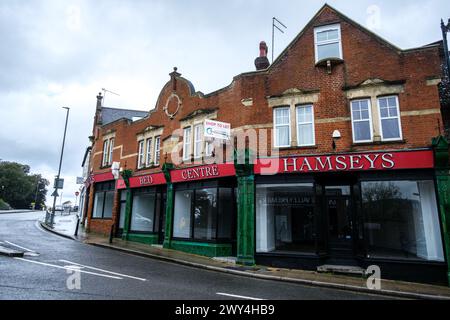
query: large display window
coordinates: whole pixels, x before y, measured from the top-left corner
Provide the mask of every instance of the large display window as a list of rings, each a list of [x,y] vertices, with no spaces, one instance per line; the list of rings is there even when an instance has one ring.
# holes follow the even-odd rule
[[[315,227],[314,204],[314,183],[293,183],[291,184],[260,184],[256,186],[256,251],[260,253],[269,252],[287,253],[298,252],[315,252]]]
[[[131,213],[130,230],[131,232],[140,233],[150,233],[154,232],[155,219],[156,197],[156,189],[152,188],[142,188],[133,190],[132,207]]]
[[[207,241],[228,240],[232,239],[233,235],[235,215],[235,193],[233,187],[222,187],[212,184],[204,184],[200,183],[196,184],[193,183],[188,186],[182,186],[175,191],[174,208],[173,233],[173,237],[185,240]]]
[[[112,211],[114,199],[114,182],[105,182],[103,183],[99,183],[95,184],[94,205],[93,204],[92,219],[112,219]]]
[[[364,220],[364,226],[368,257],[399,259],[415,259],[431,261],[444,261],[444,257],[434,185],[434,180],[393,180],[389,181],[361,181],[362,209]]]

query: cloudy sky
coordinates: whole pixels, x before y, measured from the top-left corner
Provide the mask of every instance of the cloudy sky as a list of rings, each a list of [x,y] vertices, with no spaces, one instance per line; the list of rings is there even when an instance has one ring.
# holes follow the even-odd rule
[[[105,106],[149,110],[154,107],[159,91],[169,78],[169,74],[175,65],[183,76],[191,80],[197,90],[207,93],[228,85],[234,75],[254,69],[253,61],[258,54],[258,42],[265,39],[270,48],[272,16],[278,17],[288,28],[285,33],[276,35],[275,57],[280,53],[325,2],[316,0],[303,1],[295,0],[232,0],[222,1],[200,0],[132,0],[128,1],[110,0],[0,0],[0,159],[30,164],[33,173],[41,173],[51,181],[57,173],[65,116],[64,105],[71,108],[61,177],[66,180],[62,201],[74,200],[74,192],[80,187],[75,184],[76,176],[81,176],[81,163],[91,130],[97,94],[103,87],[121,95],[106,95]],[[447,0],[381,1],[330,1],[329,4],[401,48],[415,47],[440,40],[440,18],[450,18],[450,7]]]

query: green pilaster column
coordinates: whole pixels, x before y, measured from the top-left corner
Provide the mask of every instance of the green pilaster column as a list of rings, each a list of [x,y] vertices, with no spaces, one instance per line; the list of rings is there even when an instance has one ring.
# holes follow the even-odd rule
[[[163,246],[165,248],[171,248],[172,232],[173,215],[174,199],[174,194],[173,185],[171,181],[170,172],[174,167],[172,163],[164,163],[162,169],[163,173],[164,173],[167,185],[166,204],[165,215],[166,213],[165,221],[166,225],[165,226],[165,230]]]
[[[235,166],[238,186],[237,195],[237,263],[245,265],[254,265],[255,263],[254,255],[255,251],[255,187],[253,166],[253,162],[251,159],[249,149],[239,151],[235,151]]]
[[[124,170],[121,174],[125,183],[126,187],[126,206],[125,213],[124,226],[122,235],[122,239],[124,240],[128,240],[128,236],[130,228],[131,212],[132,193],[131,190],[129,180],[132,175],[132,171],[130,170]]]
[[[450,233],[449,235],[450,227],[450,177],[449,154],[449,146],[447,141],[443,136],[439,136],[433,139],[432,144],[434,149],[435,163],[435,170],[437,185],[439,208],[442,224],[442,229],[445,247],[444,248],[448,266],[447,273],[448,283],[450,286]]]

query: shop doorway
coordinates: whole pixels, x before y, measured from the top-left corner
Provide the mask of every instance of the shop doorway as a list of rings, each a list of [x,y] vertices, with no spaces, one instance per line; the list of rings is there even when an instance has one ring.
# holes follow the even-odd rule
[[[354,254],[353,245],[353,236],[354,232],[353,227],[352,202],[350,185],[341,185],[337,186],[325,186],[325,213],[327,222],[328,240],[328,251],[331,259],[336,260],[335,262],[346,262],[347,259],[353,259]]]
[[[166,192],[161,192],[163,193],[158,194],[158,199],[157,218],[156,216],[157,222],[159,227],[157,231],[158,233],[158,244],[163,244],[165,235],[166,212],[166,201],[167,203],[166,196]]]

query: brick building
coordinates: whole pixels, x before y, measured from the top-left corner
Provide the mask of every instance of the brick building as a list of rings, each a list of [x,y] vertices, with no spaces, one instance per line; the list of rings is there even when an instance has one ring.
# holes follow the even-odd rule
[[[444,209],[448,202],[448,156],[446,140],[440,136],[443,128],[438,88],[441,77],[442,43],[438,42],[418,48],[403,50],[376,35],[326,4],[270,66],[267,57],[267,45],[260,43],[260,56],[255,61],[256,71],[238,74],[229,86],[208,94],[200,92],[175,69],[160,93],[155,108],[140,120],[122,117],[106,123],[102,122],[101,94],[98,98],[93,130],[91,156],[91,175],[85,186],[89,188],[89,200],[86,206],[88,230],[122,238],[210,256],[235,256],[238,263],[314,269],[322,264],[380,265],[384,277],[440,282],[447,282],[448,229],[449,213]],[[227,139],[208,138],[207,126],[210,119],[231,125],[231,137]],[[112,173],[115,161],[120,163],[122,176],[116,180]]]

